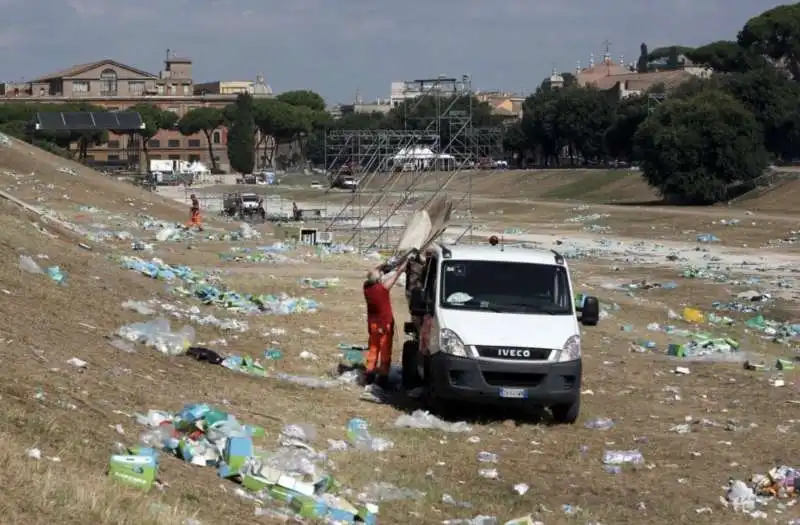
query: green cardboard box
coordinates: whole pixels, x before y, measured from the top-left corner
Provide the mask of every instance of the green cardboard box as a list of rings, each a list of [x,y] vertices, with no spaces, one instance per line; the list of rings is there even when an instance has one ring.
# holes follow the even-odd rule
[[[113,479],[128,485],[143,489],[148,491],[153,486],[157,478],[157,462],[155,456],[142,456],[114,455],[110,457],[109,466],[109,476]]]

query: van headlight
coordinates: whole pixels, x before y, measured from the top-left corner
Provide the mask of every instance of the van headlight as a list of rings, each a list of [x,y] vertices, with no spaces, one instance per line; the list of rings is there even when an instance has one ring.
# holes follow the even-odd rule
[[[467,357],[466,349],[464,343],[456,333],[449,329],[444,328],[440,332],[440,350],[447,354],[460,357]]]
[[[582,353],[580,336],[574,335],[567,339],[563,346],[559,355],[558,362],[567,362],[581,359]]]

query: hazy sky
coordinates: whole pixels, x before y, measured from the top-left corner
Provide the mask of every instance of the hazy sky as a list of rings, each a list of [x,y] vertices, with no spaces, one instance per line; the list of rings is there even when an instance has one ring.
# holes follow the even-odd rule
[[[531,92],[555,66],[562,71],[573,70],[578,60],[586,66],[591,52],[600,60],[605,39],[610,40],[613,59],[636,60],[642,40],[652,48],[672,44],[697,45],[720,39],[733,39],[747,19],[781,3],[767,0],[676,0],[655,2],[646,0],[394,0],[34,0],[0,0],[0,71],[5,80],[31,78],[78,64],[109,57],[157,74],[168,48],[193,59],[195,82],[223,79],[253,79],[261,71],[276,92],[307,87],[321,93],[330,103],[351,101],[357,88],[365,99],[388,97],[390,81],[471,74],[474,88]]]

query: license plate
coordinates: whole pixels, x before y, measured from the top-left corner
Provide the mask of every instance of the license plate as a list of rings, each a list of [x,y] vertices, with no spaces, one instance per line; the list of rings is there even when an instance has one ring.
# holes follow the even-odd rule
[[[527,392],[525,389],[517,388],[504,388],[500,390],[499,396],[503,398],[518,399],[525,399],[527,396]]]

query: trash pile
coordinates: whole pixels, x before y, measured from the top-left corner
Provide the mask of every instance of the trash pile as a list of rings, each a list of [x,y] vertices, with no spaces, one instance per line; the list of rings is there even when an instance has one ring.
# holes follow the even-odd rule
[[[179,285],[173,288],[173,292],[182,296],[195,298],[206,304],[243,313],[262,313],[280,315],[317,312],[320,306],[314,299],[292,297],[285,293],[277,295],[265,294],[261,295],[245,294],[232,290],[226,290],[219,282],[219,276],[195,272],[188,266],[169,265],[158,259],[147,261],[137,257],[123,256],[121,260],[123,267],[149,277],[167,281],[180,281]]]
[[[234,416],[206,404],[190,404],[176,415],[152,410],[145,414],[136,414],[137,421],[149,429],[140,438],[140,444],[110,458],[108,475],[116,481],[148,490],[158,483],[159,453],[166,452],[194,465],[215,468],[220,478],[238,483],[250,498],[273,506],[271,515],[289,518],[310,519],[341,523],[377,523],[378,504],[366,490],[354,504],[339,495],[341,487],[329,472],[333,466],[328,460],[327,453],[317,451],[310,445],[316,438],[316,431],[308,425],[285,425],[278,438],[278,447],[272,451],[259,448],[253,441],[267,435],[264,428],[240,423]],[[365,420],[353,419],[348,424],[346,433],[349,444],[343,441],[331,443],[333,451],[352,448],[384,452],[394,445],[389,441],[371,436]]]
[[[800,323],[782,323],[765,319],[761,314],[746,321],[745,325],[749,328],[762,333],[764,337],[769,338],[776,343],[786,344],[799,337],[800,337]]]
[[[152,299],[148,301],[137,301],[129,300],[124,302],[121,306],[125,309],[132,310],[142,315],[156,315],[160,310],[177,319],[184,319],[203,326],[213,326],[223,331],[227,331],[243,333],[249,330],[249,326],[248,322],[232,318],[221,319],[209,314],[203,315],[199,308],[196,306],[185,307],[181,305],[162,302],[156,299]]]
[[[228,354],[224,357],[209,348],[189,346],[185,351],[187,355],[198,361],[205,362],[212,365],[219,365],[233,371],[259,377],[273,379],[290,383],[308,388],[331,388],[339,386],[341,382],[323,378],[306,376],[299,376],[278,372],[268,372],[261,361],[248,355],[242,356],[234,354]],[[264,351],[264,361],[276,361],[283,358],[282,352],[274,348],[270,348]]]
[[[287,256],[283,253],[289,249],[279,251],[271,248],[273,247],[259,247],[255,249],[246,248],[240,249],[233,249],[227,253],[219,253],[220,260],[227,262],[259,263],[264,264],[293,264],[302,263],[303,261],[296,260]]]
[[[739,480],[731,480],[725,496],[721,499],[724,506],[738,512],[749,514],[752,518],[766,518],[767,514],[757,507],[765,506],[772,500],[789,500],[800,494],[800,470],[784,465],[773,468],[767,474],[757,474],[752,477],[749,483]]]

